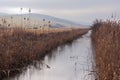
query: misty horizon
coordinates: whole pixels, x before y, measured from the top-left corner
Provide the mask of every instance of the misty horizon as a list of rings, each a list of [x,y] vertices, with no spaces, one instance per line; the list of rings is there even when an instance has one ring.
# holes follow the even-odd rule
[[[32,0],[3,0],[5,1],[1,1],[0,6],[1,13],[14,14],[21,14],[20,9],[21,8],[23,8],[23,12],[21,13],[25,14],[28,13],[28,9],[31,8],[33,14],[34,13],[48,15],[53,16],[55,17],[64,19],[79,23],[84,24],[92,24],[95,19],[108,19],[110,18],[112,14],[116,16],[117,19],[119,19],[120,9],[120,4],[119,6],[120,1],[118,0],[105,0],[107,1],[101,0],[75,0],[77,1],[73,0],[50,0],[52,1],[46,0],[42,1],[36,0],[32,1]]]

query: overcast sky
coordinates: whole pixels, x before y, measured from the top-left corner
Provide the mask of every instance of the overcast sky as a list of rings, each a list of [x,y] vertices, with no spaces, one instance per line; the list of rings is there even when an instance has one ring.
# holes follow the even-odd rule
[[[111,18],[109,17],[113,14],[112,13],[118,18],[120,18],[120,0],[0,0],[0,12],[5,13],[16,14],[20,13],[20,7],[21,7],[25,8],[23,9],[23,13],[26,13],[28,10],[28,8],[31,8],[33,13],[37,13],[49,15],[54,16],[60,18],[62,18],[76,22],[86,24],[84,23],[88,24],[93,22],[96,18],[101,19]]]

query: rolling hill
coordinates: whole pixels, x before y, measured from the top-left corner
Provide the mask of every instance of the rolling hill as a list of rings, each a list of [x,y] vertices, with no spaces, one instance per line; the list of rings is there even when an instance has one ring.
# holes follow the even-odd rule
[[[23,15],[17,14],[10,14],[0,13],[0,17],[3,18],[4,18],[9,21],[6,22],[10,23],[13,22],[11,23],[15,22],[13,23],[18,26],[19,25],[21,24],[21,17],[24,19],[26,19],[30,17],[30,24],[33,28],[33,26],[37,27],[44,26],[48,26],[48,22],[50,21],[50,25],[52,25],[49,27],[56,28],[67,27],[65,28],[76,27],[74,28],[78,27],[85,28],[89,26],[82,25],[68,20],[62,19],[47,15],[33,13],[29,14],[21,14]],[[24,26],[28,26],[28,22],[27,21],[25,22],[26,21],[23,22]],[[11,15],[13,18],[13,20],[11,20]],[[44,18],[45,21],[43,21]]]

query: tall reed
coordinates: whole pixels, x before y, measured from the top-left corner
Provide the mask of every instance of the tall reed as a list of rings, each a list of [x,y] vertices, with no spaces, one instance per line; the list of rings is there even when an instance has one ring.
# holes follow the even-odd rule
[[[42,32],[44,33],[39,32],[39,30],[34,31],[26,30],[19,28],[11,30],[7,30],[4,32],[3,33],[1,29],[0,32],[0,79],[6,76],[10,76],[7,74],[11,74],[17,70],[19,70],[25,67],[29,64],[33,62],[35,60],[39,60],[39,59],[50,51],[58,46],[67,42],[71,42],[73,40],[77,38],[83,34],[84,34],[89,30],[87,29],[67,29],[62,31],[58,29],[57,29],[54,31],[51,30],[51,32]]]
[[[93,25],[92,38],[93,48],[95,57],[96,67],[97,71],[96,72],[98,76],[97,75],[98,79],[99,80],[120,80],[120,25],[119,21],[113,21],[109,20],[105,21],[99,21],[97,20]]]

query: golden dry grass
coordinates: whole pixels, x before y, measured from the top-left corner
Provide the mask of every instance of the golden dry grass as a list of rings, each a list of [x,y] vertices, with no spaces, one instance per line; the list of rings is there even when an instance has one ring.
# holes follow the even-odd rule
[[[93,48],[95,53],[94,52],[96,65],[98,80],[120,80],[120,23],[117,21],[111,21],[107,20],[109,21],[96,21],[93,26],[92,37]]]
[[[58,46],[63,44],[67,42],[70,42],[84,34],[87,33],[88,29],[51,29],[42,31],[40,30],[29,30],[19,29],[16,29],[12,30],[0,30],[0,62],[0,78],[5,77],[7,75],[8,77],[8,71],[9,73],[9,74],[13,72],[17,69],[22,68],[33,62],[35,60],[39,60],[39,59],[50,51]]]

